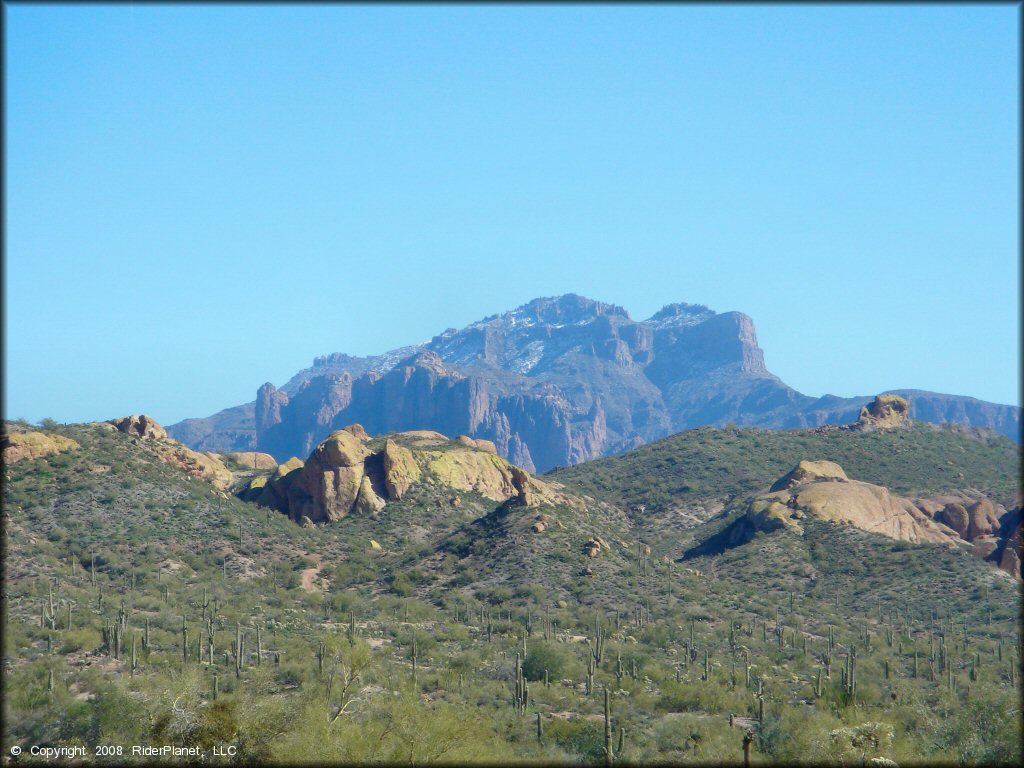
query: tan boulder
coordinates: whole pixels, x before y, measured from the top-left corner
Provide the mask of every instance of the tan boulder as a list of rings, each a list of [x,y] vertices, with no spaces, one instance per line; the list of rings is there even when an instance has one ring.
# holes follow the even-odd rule
[[[289,494],[292,485],[298,478],[304,465],[302,461],[295,456],[278,466],[274,472],[261,484],[262,490],[254,501],[258,504],[273,508],[285,513],[289,513]]]
[[[158,440],[167,438],[167,434],[163,427],[148,415],[132,415],[112,420],[108,422],[122,432],[144,439],[153,439]]]
[[[310,463],[316,462],[324,468],[354,467],[361,466],[366,457],[371,454],[356,435],[346,430],[339,430],[332,433],[317,447],[309,460]]]
[[[951,543],[952,539],[945,531],[908,499],[892,494],[884,487],[849,479],[839,465],[829,462],[802,462],[796,468],[774,484],[770,492],[755,497],[748,505],[744,520],[745,530],[736,529],[731,532],[731,541],[736,544],[748,537],[750,530],[771,530],[784,526],[802,530],[800,521],[809,518],[853,526],[900,540],[915,542]]]
[[[833,462],[822,460],[814,461],[801,460],[796,467],[777,481],[771,487],[771,491],[777,491],[805,483],[820,480],[830,480],[845,481],[849,479],[842,467]]]
[[[946,505],[936,517],[937,521],[942,523],[952,529],[958,536],[966,541],[970,524],[970,516],[963,504],[956,502],[946,504]]]
[[[969,522],[967,534],[967,540],[972,541],[979,537],[993,534],[998,532],[1000,527],[1000,516],[1006,511],[999,505],[994,504],[988,498],[982,498],[967,507]]]
[[[369,435],[361,424],[357,423],[344,427],[344,431],[348,432],[358,439],[361,442],[366,442],[370,439]]]
[[[364,461],[371,454],[358,437],[346,430],[336,430],[316,447],[289,490],[288,501],[289,515],[295,520],[304,515],[316,523],[320,523],[342,519],[355,509],[365,473]],[[367,511],[376,506],[374,498],[367,494],[362,509]]]
[[[389,499],[399,499],[403,497],[411,485],[420,478],[421,471],[411,451],[398,445],[393,440],[387,439],[382,452],[384,475],[384,485]]]
[[[910,405],[908,400],[898,395],[879,394],[872,402],[861,408],[858,420],[852,427],[861,430],[908,428],[911,424],[909,413]]]
[[[509,465],[509,470],[511,474],[513,487],[516,489],[518,500],[525,506],[534,506],[537,500],[533,492],[532,485],[532,479],[528,472],[513,465]]]
[[[272,470],[279,466],[275,458],[267,453],[257,452],[232,452],[226,454],[226,458],[233,461],[239,465],[247,468],[251,468],[259,470]]]
[[[602,548],[610,549],[609,545],[598,536],[594,536],[584,544],[584,553],[590,558],[595,558],[600,552]]]
[[[1019,521],[1007,540],[999,562],[999,568],[1004,571],[1010,574],[1019,580],[1022,578],[1022,531],[1021,524]]]
[[[816,482],[801,487],[795,498],[797,506],[806,515],[827,521],[848,524],[897,539],[918,543],[926,542],[948,543],[951,539],[908,499],[891,494],[886,487],[852,481],[845,483]]]
[[[358,495],[353,508],[355,512],[364,514],[377,515],[385,506],[385,502],[376,492],[372,486],[369,476],[364,474],[361,481]]]
[[[15,464],[20,461],[40,458],[69,450],[75,450],[80,448],[80,444],[74,440],[58,435],[34,431],[5,433],[2,438],[2,458],[5,465]]]

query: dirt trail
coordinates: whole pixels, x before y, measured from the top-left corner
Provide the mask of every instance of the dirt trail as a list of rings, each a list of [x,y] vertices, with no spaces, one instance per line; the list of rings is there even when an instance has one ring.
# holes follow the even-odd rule
[[[308,592],[315,592],[314,581],[320,571],[322,563],[320,554],[312,555],[306,555],[315,563],[315,567],[304,569],[301,575],[301,587]]]

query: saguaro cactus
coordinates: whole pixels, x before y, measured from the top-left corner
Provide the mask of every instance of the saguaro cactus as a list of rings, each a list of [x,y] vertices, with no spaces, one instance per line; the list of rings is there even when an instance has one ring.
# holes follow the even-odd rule
[[[610,703],[610,695],[606,686],[604,692],[604,716],[605,738],[605,766],[611,766],[614,761],[614,755],[612,741],[612,733]]]

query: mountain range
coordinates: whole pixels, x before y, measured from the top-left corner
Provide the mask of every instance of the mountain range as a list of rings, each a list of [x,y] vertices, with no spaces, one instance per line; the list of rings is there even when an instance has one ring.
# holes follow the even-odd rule
[[[853,422],[873,397],[809,397],[791,388],[766,368],[752,319],[741,312],[718,313],[701,304],[669,304],[647,320],[635,321],[624,308],[569,293],[561,297],[536,299],[509,312],[484,318],[462,329],[450,328],[425,343],[401,348],[377,356],[357,357],[339,353],[319,357],[280,388],[268,382],[257,390],[256,400],[203,418],[187,419],[166,428],[170,436],[195,449],[205,451],[263,451],[282,462],[292,456],[306,456],[329,434],[349,424],[361,423],[370,435],[421,429],[493,441],[500,456],[533,473],[626,451],[680,431],[702,425],[735,425],[787,429]],[[890,390],[910,400],[910,415],[917,420],[989,428],[1020,442],[1020,407],[913,389]]]

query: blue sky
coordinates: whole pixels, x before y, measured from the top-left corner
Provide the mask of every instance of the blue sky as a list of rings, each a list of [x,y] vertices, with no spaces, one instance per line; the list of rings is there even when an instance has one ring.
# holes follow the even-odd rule
[[[251,400],[264,380],[280,384],[318,355],[338,351],[369,355],[414,342],[536,298],[573,292],[625,306],[638,320],[677,300],[746,312],[754,319],[769,369],[804,394],[853,396],[904,386],[1019,403],[1018,8],[1011,5],[695,6],[74,6],[6,5],[5,400],[6,416],[81,421],[145,411],[166,424]]]

